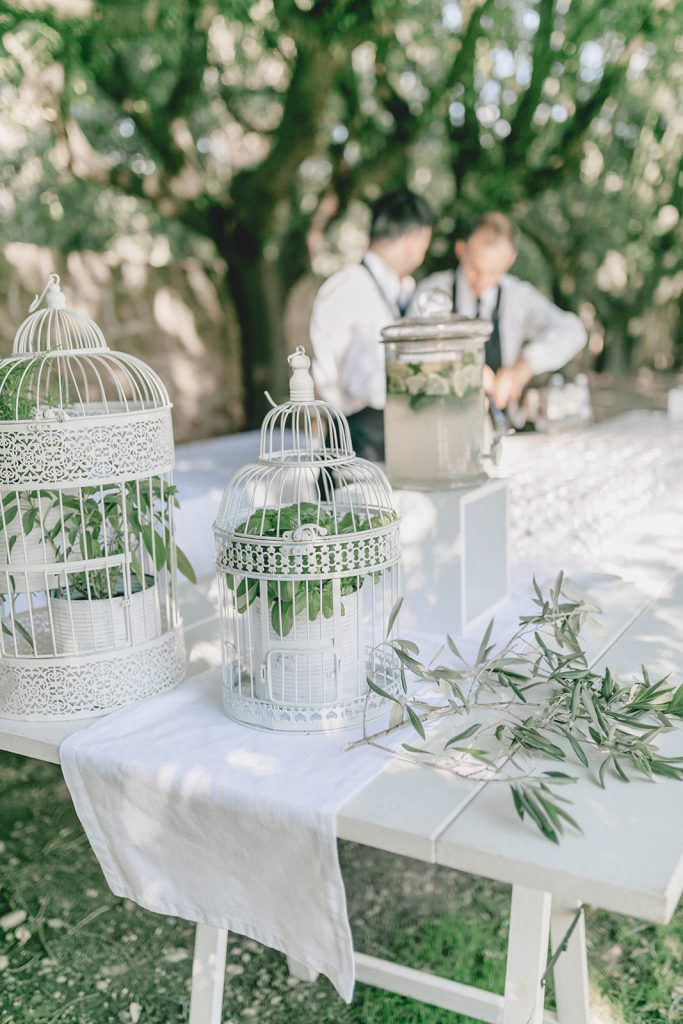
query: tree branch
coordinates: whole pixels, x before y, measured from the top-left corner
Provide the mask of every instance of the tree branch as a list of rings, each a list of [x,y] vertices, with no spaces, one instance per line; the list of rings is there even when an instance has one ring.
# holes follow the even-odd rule
[[[458,190],[472,158],[480,152],[478,122],[475,109],[476,99],[474,76],[477,42],[481,33],[481,20],[494,4],[495,0],[485,0],[473,11],[464,34],[461,47],[444,80],[444,90],[453,89],[455,84],[462,84],[464,90],[463,101],[465,112],[463,124],[455,127],[448,117],[448,129],[450,138],[456,149],[453,165],[454,176]]]
[[[316,142],[320,123],[337,70],[336,62],[322,46],[300,43],[279,126],[274,135],[274,141],[268,156],[256,167],[243,171],[235,177],[232,189],[235,213],[247,212],[252,228],[259,237],[263,238],[270,222],[272,210],[277,202],[289,196],[300,165],[313,149]]]
[[[540,22],[534,38],[532,58],[532,76],[528,87],[522,95],[515,113],[511,120],[511,131],[503,147],[505,163],[509,166],[518,161],[530,142],[528,137],[534,114],[541,98],[544,83],[549,73],[554,57],[550,42],[554,24],[554,0],[540,0],[539,6]]]

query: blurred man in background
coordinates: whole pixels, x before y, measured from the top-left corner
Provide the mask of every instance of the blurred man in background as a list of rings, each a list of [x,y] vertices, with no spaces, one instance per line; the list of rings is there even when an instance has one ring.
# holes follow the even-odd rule
[[[310,334],[313,352],[313,370],[318,396],[333,405],[347,416],[354,448],[359,456],[379,461],[384,458],[383,411],[385,396],[385,368],[381,329],[404,315],[416,289],[412,274],[422,264],[431,240],[433,217],[427,202],[407,189],[382,196],[372,208],[369,247],[360,263],[348,266],[337,272],[322,285],[314,302],[310,325]]]
[[[411,307],[411,314],[418,310],[420,294],[435,288],[448,293],[454,313],[490,320],[494,327],[486,346],[485,389],[499,410],[518,402],[532,376],[560,369],[582,349],[586,342],[586,332],[577,315],[561,310],[529,283],[507,273],[517,256],[513,226],[506,216],[498,212],[488,212],[480,218],[469,233],[455,243],[456,266],[451,270],[430,275],[420,284]]]

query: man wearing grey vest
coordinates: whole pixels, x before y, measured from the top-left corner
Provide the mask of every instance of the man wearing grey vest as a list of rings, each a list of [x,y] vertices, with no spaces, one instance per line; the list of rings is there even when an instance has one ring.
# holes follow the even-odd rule
[[[420,293],[437,288],[451,296],[452,312],[493,321],[493,330],[486,346],[485,388],[495,405],[502,410],[518,400],[532,376],[560,369],[582,349],[586,342],[586,331],[576,314],[561,310],[532,285],[508,273],[517,256],[513,225],[503,213],[489,212],[480,217],[471,230],[455,244],[456,266],[451,270],[430,275],[418,285],[411,307],[414,313]]]

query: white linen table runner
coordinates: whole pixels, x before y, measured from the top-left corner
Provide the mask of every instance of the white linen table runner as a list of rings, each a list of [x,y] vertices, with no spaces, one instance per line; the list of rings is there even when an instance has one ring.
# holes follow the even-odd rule
[[[298,735],[263,732],[246,728],[226,718],[220,706],[220,670],[212,669],[181,684],[176,690],[118,711],[66,739],[60,750],[63,772],[80,820],[113,892],[150,910],[237,932],[281,951],[329,977],[343,999],[351,1001],[354,982],[353,948],[336,842],[336,809],[385,767],[387,756],[367,745],[345,752],[343,748],[355,734]]]

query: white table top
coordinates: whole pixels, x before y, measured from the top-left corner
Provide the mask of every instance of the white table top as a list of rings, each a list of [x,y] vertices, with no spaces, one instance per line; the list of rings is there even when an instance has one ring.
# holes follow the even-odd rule
[[[565,899],[577,899],[602,908],[658,922],[668,922],[683,891],[683,788],[674,780],[621,782],[610,780],[605,791],[584,777],[572,789],[584,836],[567,834],[558,848],[517,819],[505,784],[470,783],[408,762],[389,759],[385,770],[341,809],[338,819],[339,837],[511,883],[545,889]],[[641,536],[605,555],[607,565],[638,584],[601,593],[603,628],[586,638],[593,662],[636,672],[641,663],[683,677],[683,547],[678,514],[644,523]],[[198,588],[184,588],[183,609],[187,635],[190,675],[220,663],[215,588],[208,579]],[[89,726],[91,719],[53,723],[24,723],[0,719],[0,749],[58,763],[60,742],[72,732]],[[683,752],[682,728],[661,742],[668,752]]]

